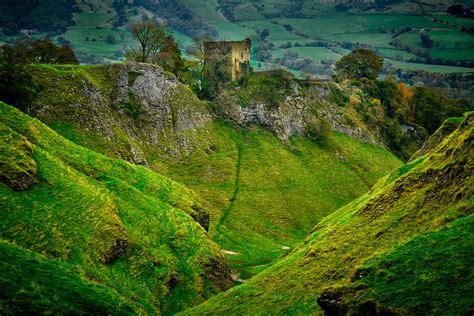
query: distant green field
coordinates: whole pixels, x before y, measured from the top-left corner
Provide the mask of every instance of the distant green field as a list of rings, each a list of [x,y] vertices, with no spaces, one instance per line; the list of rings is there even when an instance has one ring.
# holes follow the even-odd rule
[[[432,50],[430,55],[434,58],[450,59],[455,60],[466,60],[473,61],[474,59],[474,48],[467,49],[463,49],[449,48],[451,49]]]
[[[292,43],[296,42],[303,43],[309,41],[299,36],[289,32],[282,26],[277,24],[272,23],[269,21],[265,20],[263,21],[245,21],[240,24],[244,26],[256,30],[260,31],[264,29],[268,29],[270,33],[267,39],[275,44],[276,48],[280,45],[288,42],[292,42]]]
[[[335,42],[347,42],[355,44],[367,44],[375,48],[388,48],[393,47],[389,44],[392,39],[391,34],[385,33],[360,32],[358,33],[337,34],[335,35],[325,36],[322,38]]]
[[[104,12],[92,12],[90,13],[75,13],[74,15],[74,19],[76,23],[77,26],[81,28],[94,28],[105,22],[110,18],[113,16]]]
[[[219,39],[224,40],[241,40],[247,38],[252,38],[257,36],[255,30],[250,28],[246,27],[230,22],[219,22],[210,24],[219,32]]]
[[[410,70],[421,70],[434,73],[474,73],[474,68],[458,67],[453,66],[435,65],[417,63],[413,63],[401,61],[398,61],[386,59],[384,64],[391,64],[398,68]]]
[[[256,72],[260,71],[264,71],[276,69],[284,69],[292,73],[296,76],[301,76],[302,72],[294,69],[290,69],[278,64],[267,62],[263,62],[255,60],[251,60],[251,66]]]
[[[474,19],[463,18],[459,18],[454,16],[445,15],[447,16],[434,17],[437,19],[442,21],[443,23],[446,22],[450,23],[451,25],[458,26],[463,26],[467,28],[472,27],[474,27]]]
[[[225,22],[228,20],[219,12],[218,7],[219,5],[217,0],[196,1],[194,0],[184,0],[184,2],[189,9],[197,16],[205,20],[216,22]]]
[[[434,50],[438,47],[451,48],[474,48],[474,38],[472,35],[454,30],[439,30],[435,29],[437,30],[432,30],[427,33],[434,42]],[[416,48],[424,48],[422,45],[418,29],[410,32],[405,33],[397,37],[402,43],[411,47]]]
[[[80,28],[71,28],[62,36],[67,40],[71,41],[76,49],[85,51],[92,55],[113,58],[117,52],[124,50],[131,37],[130,32],[122,31],[124,32],[108,29]],[[108,35],[114,35],[116,42],[113,44],[108,43],[106,39]],[[128,40],[124,41],[121,40],[121,32],[125,35]]]
[[[437,58],[457,60],[474,60],[474,37],[469,34],[454,30],[443,30],[435,29],[428,32],[428,34],[433,41],[433,48],[428,50],[433,58]],[[397,38],[405,45],[407,45],[415,49],[425,49],[422,44],[418,31],[411,31],[401,35]]]
[[[278,49],[273,52],[273,55],[280,58],[284,56],[284,51],[290,51],[295,52],[302,58],[310,58],[317,61],[324,60],[329,60],[336,61],[342,57],[342,55],[333,52],[323,47],[294,47],[287,49]]]
[[[404,69],[425,70],[431,72],[439,72],[458,73],[472,72],[472,70],[459,67],[439,66],[408,63],[402,62],[416,56],[412,53],[407,51],[396,50],[389,44],[393,39],[392,33],[404,27],[413,27],[412,31],[396,36],[403,44],[415,49],[423,49],[418,31],[423,28],[430,29],[429,34],[434,42],[434,47],[430,51],[431,57],[449,60],[474,60],[473,36],[459,30],[459,25],[469,26],[471,22],[466,19],[445,16],[439,17],[435,16],[429,17],[410,15],[385,14],[371,15],[360,15],[337,13],[333,13],[329,15],[322,15],[312,19],[284,19],[278,20],[278,24],[283,25],[289,24],[299,31],[312,38],[319,38],[337,44],[344,42],[355,44],[365,44],[377,50],[383,57],[391,59],[400,59],[404,61],[387,61]],[[299,49],[301,53],[300,56],[311,57],[308,51]],[[283,55],[284,50],[276,50],[272,53],[278,57]],[[337,46],[336,51],[346,54],[350,51]],[[314,55],[317,60],[328,56],[322,56],[314,49]],[[441,18],[447,18],[445,22],[439,22]]]
[[[381,56],[386,58],[393,59],[401,58],[403,60],[409,60],[407,59],[417,56],[413,54],[412,53],[401,50],[397,50],[392,48],[378,48],[377,51]]]
[[[75,13],[74,18],[76,25],[69,28],[62,36],[67,40],[71,42],[76,50],[82,51],[91,55],[108,58],[120,58],[121,54],[131,42],[131,35],[129,31],[125,30],[120,30],[110,29],[109,20],[113,15],[102,12],[92,12],[90,13]],[[110,43],[106,41],[108,35],[113,35],[115,38],[115,43]]]
[[[172,34],[174,38],[179,45],[182,50],[186,48],[187,47],[192,45],[192,38],[189,36],[181,32],[177,31],[173,31],[173,34]]]

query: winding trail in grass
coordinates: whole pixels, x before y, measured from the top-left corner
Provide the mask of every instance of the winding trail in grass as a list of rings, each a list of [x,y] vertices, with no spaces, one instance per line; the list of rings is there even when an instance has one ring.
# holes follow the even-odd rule
[[[242,151],[242,145],[237,144],[237,158],[236,171],[235,188],[232,196],[229,203],[228,207],[224,210],[224,214],[223,215],[220,219],[216,226],[216,230],[221,234],[225,236],[221,229],[222,224],[226,219],[229,215],[233,208],[233,206],[238,194],[240,186],[240,171],[241,167]]]

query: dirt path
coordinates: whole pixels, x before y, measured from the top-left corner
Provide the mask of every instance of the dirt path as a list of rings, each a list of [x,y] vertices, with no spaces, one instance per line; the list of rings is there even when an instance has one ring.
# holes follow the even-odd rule
[[[237,145],[238,154],[237,156],[236,173],[235,184],[235,188],[232,196],[229,203],[228,207],[224,210],[224,214],[223,215],[220,219],[216,226],[216,230],[220,233],[223,234],[223,233],[220,228],[223,223],[232,211],[234,203],[237,197],[240,187],[240,171],[241,167],[242,151],[242,146],[238,144]]]

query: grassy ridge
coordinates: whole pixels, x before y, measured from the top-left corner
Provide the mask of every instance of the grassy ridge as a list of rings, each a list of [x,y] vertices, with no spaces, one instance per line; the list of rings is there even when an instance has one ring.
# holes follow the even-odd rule
[[[472,307],[472,261],[470,254],[473,248],[472,229],[474,218],[472,214],[474,181],[473,174],[473,147],[472,143],[474,128],[471,114],[464,119],[459,128],[426,155],[382,179],[367,193],[323,219],[299,247],[277,263],[248,282],[215,297],[199,307],[189,310],[186,314],[253,314],[257,313],[282,314],[308,313],[320,311],[315,299],[321,299],[327,310],[364,313],[387,311],[398,313],[438,313],[441,307],[444,314],[466,314]]]
[[[13,190],[5,179],[24,176],[24,168],[19,168],[9,161],[18,157],[6,155],[2,145],[0,172],[2,179],[0,189],[2,256],[2,265],[7,272],[1,278],[2,297],[0,305],[3,313],[38,311],[60,313],[74,310],[75,306],[94,301],[96,305],[84,306],[83,312],[97,313],[101,312],[166,313],[175,312],[205,299],[230,285],[230,278],[220,249],[210,241],[205,230],[190,217],[204,212],[204,205],[193,192],[174,182],[142,167],[109,158],[79,146],[63,138],[38,121],[5,104],[0,102],[1,142],[17,138],[16,144],[29,144],[16,147],[15,152],[22,150],[24,160],[33,159],[37,170],[28,169],[37,181],[26,190]],[[59,278],[63,281],[58,294],[53,289]],[[43,285],[48,278],[52,280],[49,285]],[[15,172],[4,172],[13,167]],[[29,274],[23,271],[38,271]]]
[[[474,252],[474,220],[472,216],[453,221],[447,228],[421,235],[395,249],[384,256],[373,258],[359,268],[358,275],[363,275],[362,279],[354,283],[356,287],[361,285],[369,289],[358,293],[352,290],[346,295],[350,305],[357,307],[367,302],[373,301],[378,302],[382,305],[404,311],[412,311],[417,314],[422,314],[426,311],[431,311],[435,314],[445,314],[448,309],[450,313],[460,315],[472,309],[473,305],[466,297],[474,297],[474,287],[467,281],[474,279],[474,260],[471,254]],[[446,290],[450,290],[448,296]]]

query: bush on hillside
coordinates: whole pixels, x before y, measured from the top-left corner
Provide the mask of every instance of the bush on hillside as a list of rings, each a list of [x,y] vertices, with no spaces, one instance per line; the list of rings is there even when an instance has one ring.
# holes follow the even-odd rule
[[[415,110],[415,115],[416,123],[426,128],[431,135],[437,128],[439,128],[444,120],[450,117],[462,116],[463,113],[474,110],[473,104],[466,100],[452,100],[448,99],[442,95],[441,91],[422,87],[415,87],[413,90],[413,106]]]
[[[314,141],[319,144],[325,144],[328,139],[330,132],[331,128],[329,124],[326,120],[322,119],[314,119],[307,123],[306,127],[307,133],[308,138],[312,139]]]

